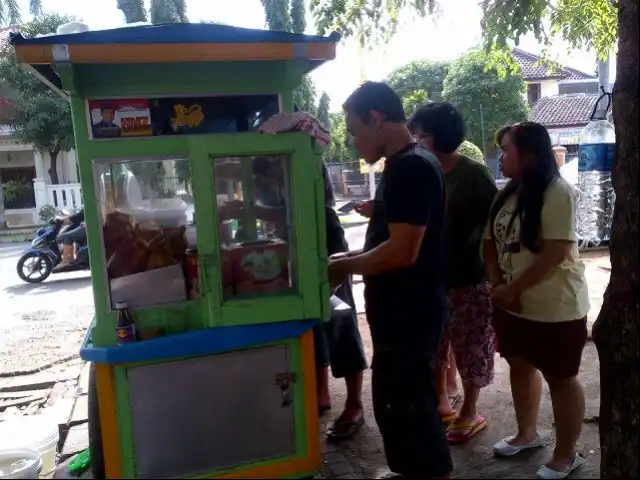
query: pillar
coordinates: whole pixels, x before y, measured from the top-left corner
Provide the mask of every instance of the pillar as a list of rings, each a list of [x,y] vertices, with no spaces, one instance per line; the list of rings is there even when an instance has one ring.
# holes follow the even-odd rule
[[[35,149],[33,153],[34,155],[34,162],[36,173],[36,178],[41,179],[46,182],[49,177],[45,166],[43,157],[41,152]]]
[[[42,207],[48,204],[46,188],[48,176],[41,153],[40,151],[34,150],[34,164],[36,172],[36,178],[34,178],[34,193],[36,208],[38,214]]]
[[[565,147],[561,146],[554,146],[553,149],[558,167],[561,167],[565,162],[565,158],[567,150]]]

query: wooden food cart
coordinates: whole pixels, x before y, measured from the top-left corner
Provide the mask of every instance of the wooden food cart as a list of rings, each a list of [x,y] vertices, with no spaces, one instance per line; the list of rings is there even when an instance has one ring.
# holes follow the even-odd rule
[[[320,150],[312,138],[302,133],[260,134],[257,127],[276,112],[293,112],[293,90],[310,70],[335,56],[337,39],[207,24],[166,24],[33,38],[11,37],[18,61],[71,102],[82,188],[96,313],[80,356],[94,363],[98,402],[92,404],[93,462],[106,478],[295,478],[313,475],[321,463],[318,427],[312,328],[329,317],[323,190]],[[135,321],[139,341],[118,346],[116,336],[116,306],[125,301]]]

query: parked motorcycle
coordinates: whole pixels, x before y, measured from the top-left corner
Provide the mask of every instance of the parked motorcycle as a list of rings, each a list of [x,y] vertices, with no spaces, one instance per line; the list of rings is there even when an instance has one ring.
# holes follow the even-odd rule
[[[61,262],[62,256],[61,235],[78,225],[63,225],[62,217],[57,217],[49,221],[48,225],[39,229],[32,240],[30,247],[24,250],[17,264],[17,274],[24,281],[30,283],[41,283],[53,273],[65,273],[89,270],[89,258],[86,240],[81,244],[77,244],[76,260],[68,265],[53,272],[54,268]]]

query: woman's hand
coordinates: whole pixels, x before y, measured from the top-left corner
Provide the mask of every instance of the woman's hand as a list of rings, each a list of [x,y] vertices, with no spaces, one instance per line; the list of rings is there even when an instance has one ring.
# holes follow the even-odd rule
[[[355,211],[360,215],[366,218],[370,218],[372,213],[373,204],[373,200],[369,200],[363,202],[357,206],[355,207]]]
[[[517,312],[521,311],[521,307],[519,297],[519,292],[515,290],[511,284],[499,284],[492,288],[491,299],[494,306],[503,309]]]

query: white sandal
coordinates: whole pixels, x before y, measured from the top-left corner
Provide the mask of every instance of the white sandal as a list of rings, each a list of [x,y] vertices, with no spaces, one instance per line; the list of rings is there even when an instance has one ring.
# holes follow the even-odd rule
[[[536,475],[538,479],[554,480],[558,480],[567,478],[571,473],[585,463],[585,459],[580,455],[576,453],[570,466],[568,470],[564,471],[557,471],[550,468],[544,465],[539,469]]]
[[[499,441],[493,446],[493,450],[495,455],[501,457],[510,457],[522,452],[522,451],[534,448],[542,447],[543,443],[541,437],[537,436],[533,441],[527,444],[523,445],[513,445],[508,443],[516,437],[512,436],[506,438]]]

